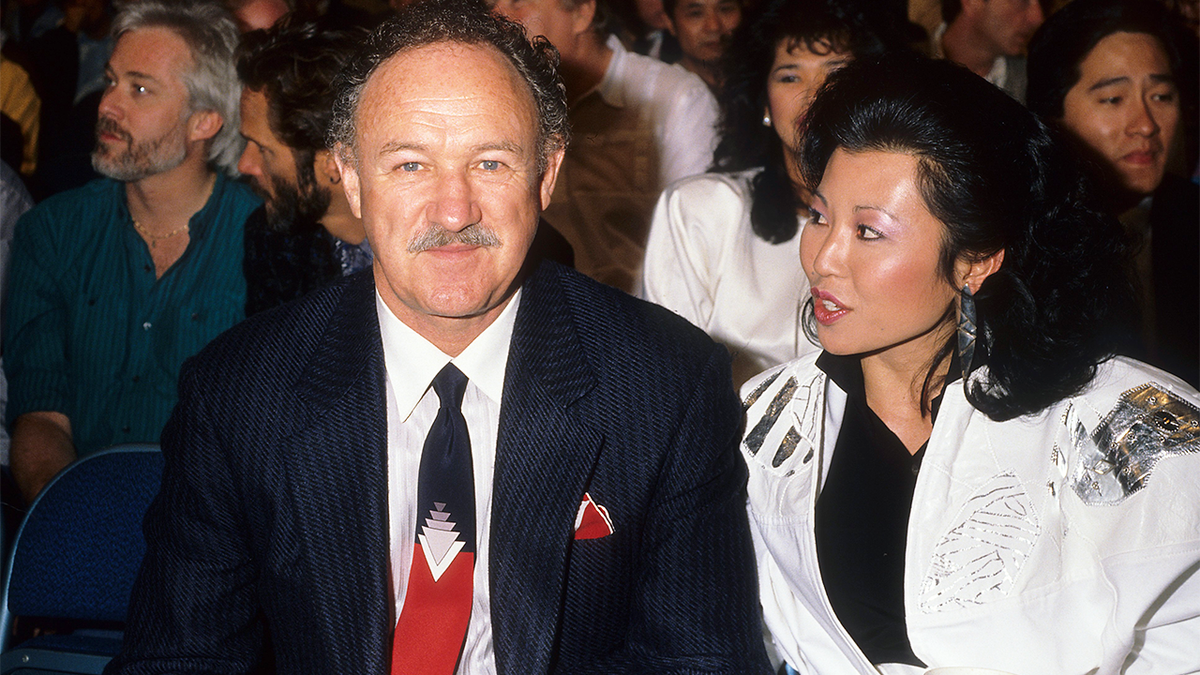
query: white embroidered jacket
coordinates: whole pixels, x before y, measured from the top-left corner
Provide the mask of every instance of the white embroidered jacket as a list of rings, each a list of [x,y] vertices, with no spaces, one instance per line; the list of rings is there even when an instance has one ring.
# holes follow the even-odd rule
[[[1104,363],[1086,391],[1036,415],[996,423],[968,404],[960,381],[946,391],[917,479],[908,529],[904,577],[906,624],[914,653],[930,666],[972,666],[1021,674],[1200,673],[1200,395],[1177,378],[1136,361],[1120,358]],[[815,674],[921,672],[908,666],[870,664],[838,621],[828,600],[817,565],[813,508],[832,455],[847,396],[816,367],[814,354],[761,374],[742,388],[748,420],[742,450],[749,467],[749,512],[758,562],[764,618],[780,656],[799,672]]]

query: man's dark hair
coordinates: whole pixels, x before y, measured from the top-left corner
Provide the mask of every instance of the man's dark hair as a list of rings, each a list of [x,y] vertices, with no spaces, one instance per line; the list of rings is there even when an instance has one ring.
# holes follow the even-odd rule
[[[333,98],[330,86],[335,76],[366,37],[368,31],[336,31],[323,29],[313,22],[294,22],[290,15],[268,30],[256,30],[244,35],[238,51],[237,72],[244,87],[264,94],[268,103],[270,128],[292,151],[307,154],[309,164],[315,152],[325,148],[332,115]]]
[[[1060,119],[1063,114],[1063,103],[1067,93],[1079,81],[1081,64],[1102,39],[1116,32],[1149,34],[1158,41],[1167,57],[1171,72],[1180,90],[1185,120],[1194,117],[1196,93],[1196,42],[1174,16],[1158,2],[1142,0],[1075,0],[1047,19],[1031,40],[1027,65],[1027,106],[1045,119]]]
[[[539,173],[545,170],[549,156],[569,141],[569,128],[565,88],[557,72],[558,53],[548,41],[540,37],[528,40],[521,25],[494,14],[478,0],[439,0],[414,3],[381,24],[368,38],[364,46],[348,63],[333,83],[334,104],[330,132],[327,139],[329,147],[340,147],[344,156],[352,160],[355,152],[356,117],[362,91],[370,77],[380,65],[399,53],[434,44],[449,42],[493,47],[503,55],[527,84],[534,100],[538,121],[539,152],[537,165]]]
[[[945,227],[939,261],[943,275],[951,284],[957,259],[981,260],[1003,249],[1003,263],[974,294],[978,312],[978,347],[972,366],[987,365],[986,377],[970,378],[967,395],[973,406],[997,421],[1033,413],[1080,391],[1094,376],[1097,365],[1114,353],[1125,314],[1133,310],[1123,227],[1099,203],[1063,138],[1005,93],[956,63],[894,53],[885,59],[857,61],[832,74],[810,108],[800,164],[811,189],[820,183],[832,154],[839,148],[851,153],[877,151],[908,154],[918,160],[917,179],[925,206]],[[932,364],[924,385],[928,390],[936,365],[952,353],[956,338],[952,335]],[[812,312],[811,301],[805,309],[807,324]]]
[[[664,10],[669,19],[674,23],[675,10],[679,3],[679,0],[663,0],[663,4]],[[745,4],[744,0],[733,0],[739,7],[743,9],[745,8]]]

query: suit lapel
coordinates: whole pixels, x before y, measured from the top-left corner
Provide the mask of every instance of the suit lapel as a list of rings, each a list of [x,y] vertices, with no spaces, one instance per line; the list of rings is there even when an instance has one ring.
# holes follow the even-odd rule
[[[301,577],[322,615],[311,620],[322,625],[313,639],[329,640],[312,651],[324,652],[326,672],[385,673],[389,666],[391,627],[391,593],[388,566],[386,419],[383,358],[371,274],[368,270],[351,281],[333,310],[322,339],[296,388],[296,395],[307,404],[308,424],[284,443],[292,478],[285,482],[293,492],[302,557],[308,564]]]
[[[557,266],[544,265],[524,286],[507,367],[503,406],[501,410],[495,470],[489,565],[494,651],[499,673],[542,673],[548,670],[559,627],[564,591],[567,551],[573,539],[574,519],[601,446],[602,435],[586,423],[577,404],[596,383],[572,323],[570,309],[558,279],[562,273]]]

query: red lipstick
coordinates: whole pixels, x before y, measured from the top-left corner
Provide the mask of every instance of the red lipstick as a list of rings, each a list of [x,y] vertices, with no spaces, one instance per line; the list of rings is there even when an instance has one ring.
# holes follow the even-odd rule
[[[816,288],[812,288],[811,293],[814,299],[814,314],[818,322],[823,325],[831,325],[849,312],[834,295]]]

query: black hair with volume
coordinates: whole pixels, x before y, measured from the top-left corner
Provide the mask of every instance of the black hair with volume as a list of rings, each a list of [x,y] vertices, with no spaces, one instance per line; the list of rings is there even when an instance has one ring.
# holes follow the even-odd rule
[[[1037,412],[1083,389],[1095,375],[1096,367],[1120,346],[1121,317],[1132,310],[1132,292],[1126,276],[1127,246],[1121,225],[1101,208],[1065,142],[1027,109],[984,80],[954,63],[895,53],[884,60],[860,60],[834,73],[816,98],[807,119],[801,162],[807,184],[817,186],[835,149],[853,152],[878,151],[910,154],[918,159],[918,183],[927,209],[946,226],[940,257],[941,273],[950,284],[957,259],[980,260],[1003,249],[1003,263],[976,292],[979,337],[974,366],[987,365],[986,377],[969,377],[966,394],[973,405],[995,421]],[[925,384],[927,394],[936,368],[954,348],[953,336],[931,363]]]

